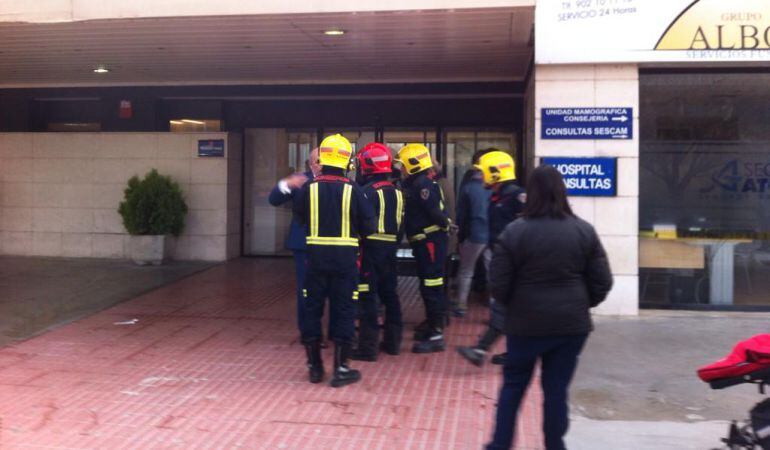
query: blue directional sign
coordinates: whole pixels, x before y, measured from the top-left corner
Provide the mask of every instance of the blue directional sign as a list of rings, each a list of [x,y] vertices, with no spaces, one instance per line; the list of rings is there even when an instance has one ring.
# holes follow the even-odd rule
[[[633,109],[622,107],[568,107],[566,108],[543,108],[541,112],[542,124],[542,139],[581,139],[588,140],[611,139],[633,139]]]
[[[616,197],[617,189],[617,158],[559,158],[543,157],[540,164],[553,166],[563,175],[568,195],[573,196],[608,197]]]
[[[223,139],[217,139],[213,140],[198,140],[198,157],[224,157],[225,147],[225,143]]]

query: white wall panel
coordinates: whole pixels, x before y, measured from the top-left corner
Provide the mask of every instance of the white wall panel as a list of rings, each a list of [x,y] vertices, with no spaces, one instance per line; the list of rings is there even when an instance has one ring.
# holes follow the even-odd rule
[[[637,314],[639,301],[638,282],[638,245],[639,119],[638,69],[636,65],[554,65],[550,66],[537,66],[535,70],[536,90],[536,156],[589,157],[593,156],[618,157],[618,196],[613,198],[573,197],[569,198],[577,214],[593,223],[608,253],[615,278],[615,285],[607,300],[596,312],[600,314]],[[579,140],[540,140],[541,124],[541,107],[630,107],[634,109],[634,139],[625,141]]]
[[[226,133],[187,134],[176,136],[164,133],[0,133],[0,254],[79,257],[126,258],[126,235],[118,209],[128,179],[134,175],[144,175],[153,168],[179,182],[190,208],[187,227],[176,246],[175,258],[221,260],[227,257],[228,248],[237,248],[236,244],[228,244],[226,240],[240,240],[240,209],[228,210],[228,189],[241,189],[236,183],[228,183],[228,160],[221,158],[197,158],[197,139],[230,138]],[[233,200],[239,209],[240,204],[237,195]],[[187,248],[188,245],[202,245],[202,248]],[[238,256],[234,250],[228,255]]]

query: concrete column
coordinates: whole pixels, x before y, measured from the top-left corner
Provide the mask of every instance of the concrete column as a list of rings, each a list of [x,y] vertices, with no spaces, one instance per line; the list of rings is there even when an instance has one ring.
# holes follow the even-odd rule
[[[542,65],[535,68],[535,165],[543,157],[618,157],[617,197],[605,198],[571,197],[570,202],[576,214],[594,225],[608,253],[615,278],[615,285],[607,300],[595,311],[600,314],[633,315],[638,314],[639,294],[638,266],[639,176],[639,86],[638,67],[634,64],[621,65]],[[540,138],[542,108],[552,107],[632,107],[634,114],[634,140],[621,141],[613,140],[544,140]]]
[[[228,134],[227,177],[227,241],[226,246],[227,260],[240,256],[241,252],[241,231],[242,223],[241,210],[243,155],[243,135],[236,133]]]

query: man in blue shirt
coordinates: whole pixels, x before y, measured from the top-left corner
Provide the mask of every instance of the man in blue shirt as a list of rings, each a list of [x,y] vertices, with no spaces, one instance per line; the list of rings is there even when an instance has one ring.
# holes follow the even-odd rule
[[[290,226],[290,231],[286,244],[286,248],[292,251],[295,263],[296,281],[297,314],[298,328],[302,323],[303,306],[304,298],[303,293],[306,271],[306,239],[304,226],[293,217]],[[303,173],[296,173],[280,180],[270,193],[268,201],[272,206],[279,206],[294,200],[301,187],[320,173],[321,169],[318,150],[317,148],[311,151],[307,164],[309,170]]]
[[[482,172],[473,166],[465,174],[458,190],[457,215],[457,224],[459,228],[459,236],[460,263],[458,271],[458,284],[456,296],[452,303],[452,312],[455,317],[464,317],[467,310],[467,304],[475,268],[477,261],[488,244],[489,240],[488,208],[491,192],[484,185]],[[472,156],[472,166],[477,165],[480,157],[491,150],[479,150]]]

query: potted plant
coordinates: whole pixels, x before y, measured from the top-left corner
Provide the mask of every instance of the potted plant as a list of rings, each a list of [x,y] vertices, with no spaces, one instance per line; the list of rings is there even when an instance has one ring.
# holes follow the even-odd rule
[[[171,235],[178,236],[184,230],[185,216],[188,210],[179,185],[168,176],[160,175],[157,170],[153,169],[142,179],[134,175],[128,182],[128,186],[124,192],[124,200],[120,203],[118,211],[122,217],[124,226],[130,235],[129,248],[129,257],[138,264],[143,265],[149,264],[158,265],[167,259],[170,240],[166,236]]]

